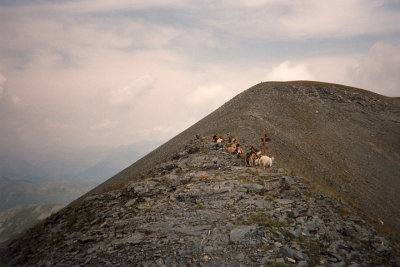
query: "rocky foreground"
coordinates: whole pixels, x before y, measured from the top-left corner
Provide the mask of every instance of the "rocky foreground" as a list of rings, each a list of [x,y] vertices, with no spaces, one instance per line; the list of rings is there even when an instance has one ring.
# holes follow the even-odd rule
[[[216,150],[214,144],[208,144],[207,139],[199,140],[195,139],[187,145],[185,150],[172,156],[170,161],[156,166],[146,175],[128,183],[119,190],[88,197],[79,208],[67,207],[9,245],[2,257],[2,262],[10,265],[69,266],[81,265],[106,266],[126,265],[141,266],[283,266],[287,265],[306,266],[362,266],[369,265],[398,266],[400,262],[397,247],[381,236],[362,220],[350,214],[350,209],[338,200],[322,194],[314,194],[307,188],[305,179],[288,173],[275,165],[270,169],[264,170],[245,166],[244,160],[236,158],[222,149]]]

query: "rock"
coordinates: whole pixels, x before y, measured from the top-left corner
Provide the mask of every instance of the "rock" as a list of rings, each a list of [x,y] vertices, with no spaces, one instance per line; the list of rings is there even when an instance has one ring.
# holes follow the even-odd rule
[[[87,254],[91,254],[97,250],[97,246],[90,248],[87,250]]]
[[[156,265],[156,267],[165,267],[166,266],[164,260],[161,258],[160,258],[155,261]]]
[[[296,220],[297,223],[303,224],[307,221],[308,217],[309,216],[304,216],[300,217],[297,217]]]
[[[299,214],[297,210],[292,210],[288,212],[287,216],[290,218],[296,219],[299,215]]]
[[[346,263],[342,261],[341,262],[335,263],[330,263],[329,266],[336,267],[345,267],[346,265]]]
[[[290,231],[288,232],[296,238],[300,237],[301,235],[301,231],[297,230],[288,230]]]
[[[135,198],[133,199],[132,199],[127,202],[126,201],[125,207],[130,207],[137,204],[138,200],[139,199]]]
[[[303,253],[294,249],[289,248],[289,247],[284,246],[279,249],[279,253],[284,256],[295,259],[299,261],[303,260],[307,260],[308,259],[307,255],[303,254]]]
[[[395,257],[395,258],[391,260],[392,267],[393,266],[400,266],[400,257]]]
[[[238,243],[242,243],[247,241],[248,239],[253,238],[254,238],[257,233],[257,229],[259,229],[255,226],[239,226],[230,231],[230,236],[229,234],[230,240],[231,242]]]
[[[7,266],[14,266],[21,265],[23,264],[25,260],[25,256],[22,254],[18,254],[17,256],[12,259],[12,260],[7,263]]]
[[[261,265],[265,265],[270,262],[271,262],[271,260],[269,256],[266,256],[262,258],[260,262]]]
[[[186,148],[186,152],[189,154],[193,154],[198,152],[200,151],[200,147],[194,146],[196,147],[188,147]]]
[[[289,205],[293,203],[294,201],[290,199],[276,199],[275,202],[276,202],[280,205]]]
[[[267,208],[271,208],[271,206],[269,202],[262,199],[258,199],[254,201],[254,205],[258,207],[259,208],[263,209],[269,207]]]
[[[390,251],[388,247],[384,245],[379,245],[376,250],[377,252],[381,254],[386,254],[390,252],[388,251]]]
[[[305,260],[301,261],[300,261],[297,266],[300,267],[308,267],[309,266],[307,261],[303,261]]]
[[[315,222],[311,221],[310,222],[306,222],[304,226],[305,231],[310,234],[312,234],[316,233],[317,229],[317,224]]]
[[[265,190],[264,191],[264,186],[259,184],[247,184],[247,188],[251,191],[259,194],[263,193]]]
[[[139,232],[136,233],[131,237],[126,240],[127,243],[134,245],[141,243],[145,238],[145,235],[143,233]]]
[[[234,258],[240,262],[243,262],[245,258],[245,254],[241,253],[240,253]]]
[[[289,185],[293,185],[297,183],[295,181],[292,177],[288,176],[283,176],[283,178],[287,184],[288,183]]]
[[[95,238],[94,238],[90,236],[85,236],[81,237],[78,241],[83,244],[95,241]]]
[[[274,231],[274,238],[272,238],[276,241],[282,242],[285,241],[285,237],[280,231],[276,231],[275,233]]]

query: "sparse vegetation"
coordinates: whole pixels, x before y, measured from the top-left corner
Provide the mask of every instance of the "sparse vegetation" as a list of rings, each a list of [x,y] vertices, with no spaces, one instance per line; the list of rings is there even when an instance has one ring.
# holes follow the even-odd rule
[[[201,204],[198,204],[194,206],[194,209],[201,210],[201,209],[205,209],[205,206]]]
[[[268,215],[263,213],[253,213],[251,214],[250,215],[250,219],[252,223],[257,223],[258,225],[263,226],[268,229],[273,229],[282,227],[284,224],[278,221],[271,216]]]

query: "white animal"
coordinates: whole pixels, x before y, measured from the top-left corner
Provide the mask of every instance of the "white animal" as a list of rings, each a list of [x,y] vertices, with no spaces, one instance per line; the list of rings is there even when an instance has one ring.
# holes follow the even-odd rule
[[[255,164],[256,168],[258,166],[260,166],[260,158],[256,158],[255,160]]]
[[[260,164],[263,169],[265,169],[266,166],[268,168],[271,167],[274,160],[274,156],[270,157],[264,155],[262,156],[261,156],[260,160]]]

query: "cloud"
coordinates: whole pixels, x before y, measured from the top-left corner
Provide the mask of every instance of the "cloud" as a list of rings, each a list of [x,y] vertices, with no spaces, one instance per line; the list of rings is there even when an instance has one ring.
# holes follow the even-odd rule
[[[332,1],[304,0],[302,1],[291,1],[288,7],[288,12],[280,17],[279,22],[287,36],[298,38],[327,37],[341,37],[370,34],[383,34],[399,30],[399,25],[400,21],[399,12],[385,7],[383,1],[379,0],[363,1],[365,0],[344,0]]]
[[[11,97],[11,100],[14,105],[20,105],[22,102],[22,100],[18,97],[14,95],[14,96]]]
[[[288,0],[274,1],[276,0],[261,0],[253,2],[244,0],[242,1],[217,1],[215,10],[208,6],[209,14],[207,18],[208,23],[214,27],[239,36],[255,37],[268,40],[281,39],[337,38],[359,35],[378,35],[392,33],[400,30],[400,13],[399,9],[393,9],[391,5],[381,0],[339,0],[335,1],[301,0],[294,1]],[[213,3],[209,5],[216,5]]]
[[[217,0],[197,2],[180,0],[156,1],[101,0],[97,1],[43,1],[22,1],[21,3],[0,7],[0,69],[7,79],[0,74],[0,125],[0,143],[10,143],[12,139],[23,148],[35,143],[38,148],[55,144],[78,147],[101,144],[116,146],[146,139],[150,133],[153,139],[167,140],[217,108],[236,94],[264,80],[281,80],[308,79],[342,83],[374,90],[390,89],[393,95],[399,80],[393,73],[398,69],[398,47],[388,43],[398,43],[399,9],[390,9],[386,2],[353,0],[324,1],[284,0]],[[25,133],[24,144],[16,139]],[[369,46],[381,39],[381,45]]]
[[[400,96],[400,78],[399,74],[400,66],[400,45],[394,45],[381,42],[376,42],[367,53],[361,56],[356,66],[348,69],[347,79],[352,80],[352,83],[362,88],[375,91],[388,96]]]
[[[4,87],[6,80],[6,79],[1,73],[0,75],[0,98],[1,98],[4,92]]]
[[[152,130],[156,132],[163,133],[161,134],[166,134],[170,133],[173,129],[172,126],[165,126],[160,125],[153,127],[153,129]]]
[[[128,11],[136,10],[154,8],[163,8],[181,6],[185,4],[185,1],[181,0],[165,0],[161,2],[156,0],[137,0],[133,1],[125,0],[115,0],[111,1],[107,0],[97,0],[95,3],[89,0],[79,1],[80,2],[70,1],[66,2],[56,5],[58,9],[74,13],[96,13],[124,11],[130,10]]]
[[[118,127],[119,121],[115,120],[112,121],[107,119],[106,120],[102,120],[102,121],[95,124],[91,126],[91,129],[94,130],[107,130],[114,129],[117,125]]]
[[[138,100],[145,95],[151,90],[153,89],[154,84],[154,80],[150,75],[146,75],[136,79],[132,82],[120,88],[108,91],[106,96],[107,100],[110,104],[113,107],[126,109],[127,108],[133,108]]]
[[[314,76],[310,73],[306,64],[295,64],[287,60],[274,67],[273,67],[272,71],[266,76],[266,80],[269,81],[280,81],[301,80],[315,80]]]
[[[210,112],[221,105],[232,97],[234,96],[234,92],[227,89],[224,85],[218,84],[207,86],[200,86],[188,94],[185,98],[185,102],[189,108],[204,110]]]

